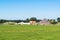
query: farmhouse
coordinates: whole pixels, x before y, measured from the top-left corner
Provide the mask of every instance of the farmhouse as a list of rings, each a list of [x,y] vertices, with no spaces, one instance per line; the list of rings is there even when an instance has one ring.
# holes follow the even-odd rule
[[[42,25],[47,25],[51,23],[46,19],[44,19],[40,21],[39,24]]]
[[[31,26],[32,25],[35,25],[36,23],[36,21],[30,21]]]

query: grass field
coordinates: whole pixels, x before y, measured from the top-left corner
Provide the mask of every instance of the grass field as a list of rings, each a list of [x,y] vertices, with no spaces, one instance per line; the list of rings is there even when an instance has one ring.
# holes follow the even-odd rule
[[[60,40],[60,26],[54,25],[43,26],[39,25],[0,25],[0,40]]]

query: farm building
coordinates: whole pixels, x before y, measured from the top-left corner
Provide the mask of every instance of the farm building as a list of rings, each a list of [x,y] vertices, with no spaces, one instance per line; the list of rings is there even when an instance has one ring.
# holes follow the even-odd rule
[[[36,21],[30,21],[31,26],[32,25],[35,25],[36,23]]]
[[[51,23],[46,19],[44,19],[40,21],[39,24],[42,25],[47,25]]]
[[[27,23],[21,22],[19,23],[17,23],[22,25],[25,24],[29,25],[31,23]]]

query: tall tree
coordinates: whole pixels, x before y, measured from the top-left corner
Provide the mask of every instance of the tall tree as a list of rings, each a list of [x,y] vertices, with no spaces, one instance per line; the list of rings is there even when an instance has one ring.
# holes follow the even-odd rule
[[[30,21],[36,21],[38,19],[36,17],[32,17],[31,16]]]

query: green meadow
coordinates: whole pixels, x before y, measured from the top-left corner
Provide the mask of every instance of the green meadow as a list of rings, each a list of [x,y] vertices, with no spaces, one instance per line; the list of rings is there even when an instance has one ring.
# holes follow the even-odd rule
[[[41,25],[5,25],[1,24],[0,27],[0,40],[60,40],[60,26],[56,25],[46,25],[48,26],[44,25],[43,26]]]

